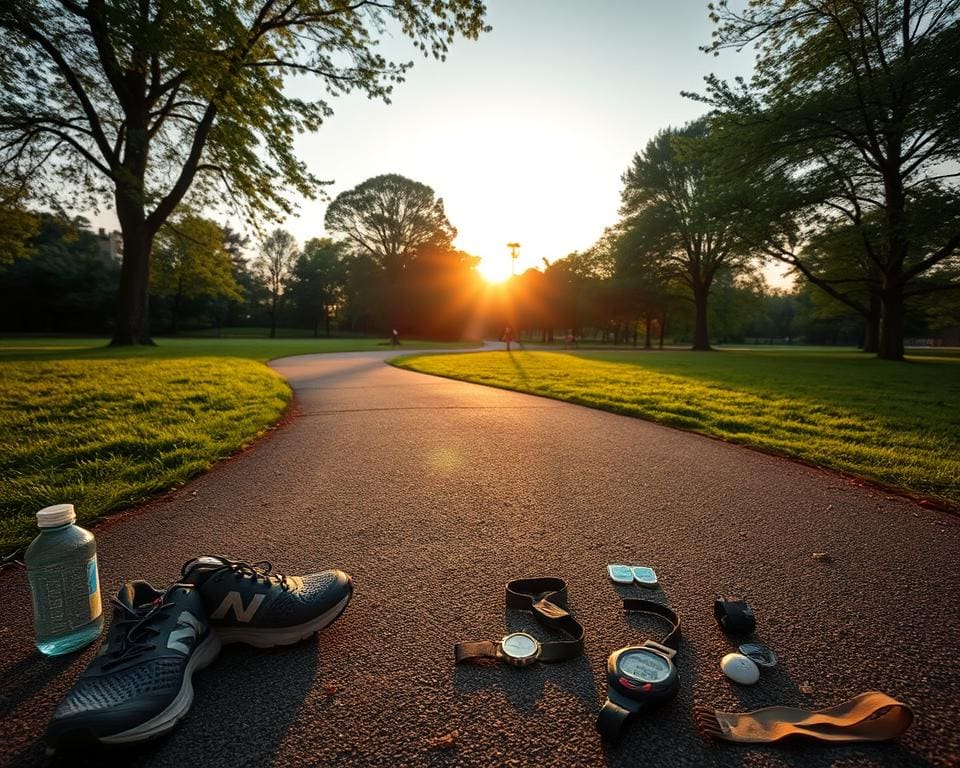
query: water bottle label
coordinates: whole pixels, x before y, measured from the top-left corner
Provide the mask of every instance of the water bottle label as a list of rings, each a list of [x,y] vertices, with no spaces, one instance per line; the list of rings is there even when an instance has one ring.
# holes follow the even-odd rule
[[[102,610],[98,572],[97,557],[95,554],[88,563],[87,570],[88,592],[91,620],[96,618],[101,614]]]
[[[102,612],[96,556],[74,567],[65,568],[61,565],[27,569],[31,589],[38,636],[53,636],[68,633],[85,625],[99,616]]]

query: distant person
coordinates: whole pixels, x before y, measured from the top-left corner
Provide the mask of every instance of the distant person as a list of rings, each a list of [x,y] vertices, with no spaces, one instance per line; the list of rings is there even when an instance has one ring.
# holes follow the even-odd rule
[[[399,333],[397,329],[393,327],[391,334],[391,346],[396,347],[400,345],[399,337]]]
[[[572,328],[567,333],[565,339],[565,347],[569,349],[575,345],[575,338]]]
[[[509,353],[511,347],[511,343],[514,337],[514,333],[512,327],[508,324],[505,328],[503,334],[503,340],[506,344],[506,348]]]

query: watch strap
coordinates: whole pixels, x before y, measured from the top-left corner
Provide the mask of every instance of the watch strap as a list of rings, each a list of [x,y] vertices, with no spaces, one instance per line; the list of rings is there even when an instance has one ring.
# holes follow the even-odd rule
[[[474,641],[472,642],[461,642],[455,644],[455,662],[459,663],[466,660],[487,658],[496,659],[500,657],[500,643],[492,641]]]
[[[678,649],[681,632],[681,624],[678,615],[668,606],[648,600],[633,598],[624,598],[623,603],[624,611],[633,611],[653,614],[667,620],[671,625],[671,630],[659,643],[675,650]]]
[[[619,740],[628,721],[639,709],[631,710],[619,705],[610,699],[609,694],[601,709],[596,722],[596,728],[603,738],[609,741],[614,742]]]

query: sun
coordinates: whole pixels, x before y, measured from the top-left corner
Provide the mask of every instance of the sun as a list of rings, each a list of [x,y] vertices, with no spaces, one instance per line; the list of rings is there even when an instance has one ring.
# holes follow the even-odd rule
[[[503,282],[511,276],[511,265],[509,257],[495,257],[483,256],[477,268],[479,273],[488,283],[495,284]]]

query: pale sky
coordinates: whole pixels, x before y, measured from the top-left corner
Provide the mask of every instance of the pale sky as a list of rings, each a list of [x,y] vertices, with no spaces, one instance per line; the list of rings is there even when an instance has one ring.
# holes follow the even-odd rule
[[[509,241],[522,243],[518,271],[590,246],[618,217],[620,178],[632,159],[659,130],[687,122],[705,112],[703,105],[680,96],[682,90],[703,91],[703,77],[712,71],[724,77],[749,74],[753,52],[712,57],[697,50],[709,41],[712,28],[704,0],[488,0],[488,21],[494,30],[476,41],[456,40],[445,63],[422,58],[403,37],[385,40],[381,50],[388,58],[416,61],[405,83],[397,85],[390,106],[355,94],[332,102],[335,113],[316,133],[298,138],[298,153],[316,176],[336,183],[326,188],[331,198],[377,174],[398,173],[428,185],[443,199],[448,217],[459,233],[454,245],[482,258],[484,274],[506,276],[510,271]],[[284,224],[300,241],[326,235],[322,225],[327,202],[305,200],[298,215]],[[299,95],[314,87],[307,78],[293,85]]]
[[[634,156],[662,128],[681,125],[705,112],[703,105],[681,97],[680,90],[702,91],[703,76],[712,71],[727,77],[749,73],[753,55],[723,54],[717,58],[698,51],[698,46],[709,42],[712,29],[705,0],[488,0],[488,21],[494,30],[475,41],[457,40],[444,63],[413,57],[403,39],[385,41],[384,51],[416,62],[405,83],[396,88],[391,106],[352,96],[334,104],[335,114],[316,134],[300,138],[299,153],[317,175],[336,181],[328,190],[331,198],[375,175],[396,172],[431,186],[444,203],[449,220],[458,230],[457,247],[484,258],[484,272],[510,274],[509,242],[521,242],[519,271],[591,246],[618,217],[620,178]],[[326,203],[310,201],[287,227],[301,240],[321,234]]]

